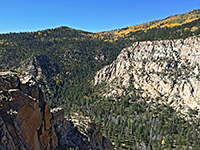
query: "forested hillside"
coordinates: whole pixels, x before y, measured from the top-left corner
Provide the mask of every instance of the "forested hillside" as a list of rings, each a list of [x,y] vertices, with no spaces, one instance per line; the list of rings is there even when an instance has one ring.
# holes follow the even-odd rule
[[[199,103],[200,99],[200,67],[199,63],[200,55],[200,37],[190,37],[185,39],[174,40],[152,41],[136,42],[131,46],[122,50],[117,59],[97,72],[95,76],[94,83],[98,88],[97,95],[102,96],[107,100],[100,100],[95,102],[92,110],[93,116],[98,116],[95,122],[101,122],[104,128],[105,134],[115,141],[119,147],[138,149],[140,146],[142,150],[147,148],[152,149],[198,149],[198,143],[200,135],[199,128],[199,121],[200,107]]]
[[[98,94],[99,89],[93,85],[93,79],[96,72],[100,69],[114,61],[117,57],[122,49],[129,46],[134,42],[139,41],[147,41],[162,40],[186,38],[192,36],[198,36],[200,33],[200,10],[195,10],[185,14],[169,17],[165,19],[112,31],[93,33],[77,30],[66,27],[62,27],[34,32],[18,33],[0,34],[0,71],[11,70],[23,73],[28,67],[30,75],[39,74],[40,79],[46,81],[41,84],[46,84],[43,89],[46,94],[45,96],[52,107],[59,106],[64,107],[66,114],[69,118],[76,112],[82,117],[86,116],[100,125],[105,135],[111,138],[116,147],[122,149],[133,149],[136,147],[144,147],[144,145],[150,149],[164,149],[177,148],[186,149],[192,146],[199,147],[198,143],[199,137],[199,121],[193,124],[179,118],[177,113],[167,105],[157,105],[152,108],[140,94],[133,97],[119,97],[117,102],[106,98]],[[137,93],[135,88],[133,88],[133,92]],[[84,129],[84,124],[81,129]]]
[[[167,17],[166,19],[158,20],[138,25],[128,27],[111,31],[101,32],[98,34],[103,35],[112,35],[112,39],[109,40],[111,41],[115,41],[119,39],[120,37],[127,38],[137,41],[138,40],[143,40],[141,41],[148,40],[155,40],[180,38],[184,38],[188,36],[189,35],[195,34],[200,31],[199,30],[199,24],[196,22],[199,22],[200,14],[200,10],[198,9],[184,14]],[[187,24],[190,23],[192,24]]]

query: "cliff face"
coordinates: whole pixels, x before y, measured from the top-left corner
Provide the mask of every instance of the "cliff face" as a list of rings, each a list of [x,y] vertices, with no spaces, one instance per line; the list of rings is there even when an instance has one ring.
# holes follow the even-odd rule
[[[133,43],[131,47],[126,48],[122,50],[120,54],[115,61],[111,64],[105,67],[96,73],[94,80],[95,85],[103,83],[105,84],[103,94],[108,97],[113,97],[123,95],[132,95],[133,93],[132,89],[134,89],[140,93],[144,97],[149,97],[149,100],[158,98],[159,103],[167,103],[171,105],[174,109],[180,109],[183,113],[188,111],[190,107],[193,109],[195,108],[200,109],[200,50],[200,37],[191,37],[186,39],[172,40],[139,42]]]
[[[90,149],[92,142],[91,144],[88,140],[89,137],[85,136],[78,131],[71,121],[66,120],[64,116],[64,112],[62,108],[56,108],[51,110],[45,101],[41,90],[33,78],[29,78],[10,72],[1,72],[0,75],[0,149],[16,149],[20,150],[22,149],[26,150],[30,149],[35,150],[47,150],[54,149],[57,147],[74,147],[80,149]],[[94,138],[99,135],[91,133],[94,135]],[[107,147],[103,148],[107,150]]]
[[[46,102],[48,97],[48,101],[52,96],[52,93],[51,93],[47,84],[59,71],[59,69],[58,65],[53,62],[49,57],[43,54],[39,54],[41,55],[35,55],[30,57],[19,65],[15,67],[14,68],[14,69],[19,70],[25,74],[26,79],[24,80],[30,80],[32,79],[36,81],[40,88],[45,89],[46,93],[45,92],[46,98]],[[25,82],[27,81],[22,81]]]
[[[51,116],[50,110],[48,106],[45,102],[41,91],[33,80],[23,81],[21,82],[17,75],[13,73],[7,72],[5,73],[1,73],[0,79],[1,101],[0,99],[1,105],[1,111],[6,115],[2,119],[2,123],[5,123],[5,128],[9,129],[8,127],[12,128],[12,131],[7,130],[3,130],[2,132],[4,136],[1,137],[1,144],[3,140],[13,143],[13,144],[2,144],[3,147],[7,145],[8,149],[49,149],[57,146],[57,138],[52,126],[50,122]],[[26,145],[15,145],[20,142],[15,142],[13,135],[10,135],[10,139],[8,141],[5,131],[11,134],[16,131],[16,136],[19,136]],[[9,122],[4,121],[9,117]]]

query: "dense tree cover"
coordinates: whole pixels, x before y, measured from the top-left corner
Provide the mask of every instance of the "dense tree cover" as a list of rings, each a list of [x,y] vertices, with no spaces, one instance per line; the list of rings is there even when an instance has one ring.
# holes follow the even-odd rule
[[[142,31],[134,32],[135,33],[130,33],[126,36],[130,37],[134,36],[135,40],[141,41],[145,41],[150,40],[150,41],[157,40],[177,39],[181,38],[183,39],[188,37],[191,36],[200,34],[200,27],[199,29],[200,23],[200,19],[198,19],[190,23],[184,24],[181,26],[176,26],[172,28],[171,27],[157,28],[158,27],[150,29],[152,30],[147,30],[146,32]]]
[[[112,34],[104,35],[86,32],[63,27],[36,32],[3,34],[0,35],[0,70],[10,69],[14,68],[33,56],[39,56],[43,55],[49,58],[58,68],[54,74],[48,71],[47,83],[53,96],[50,99],[49,103],[52,107],[59,106],[63,107],[66,111],[66,115],[70,116],[74,112],[79,112],[86,116],[91,116],[89,117],[102,126],[103,133],[112,140],[119,149],[134,149],[137,147],[147,147],[147,149],[191,149],[200,146],[198,142],[200,137],[199,130],[199,120],[195,120],[186,121],[180,118],[178,114],[172,110],[169,106],[159,105],[154,102],[154,104],[146,104],[145,100],[137,94],[131,97],[120,97],[115,100],[102,98],[98,94],[98,88],[93,86],[92,82],[95,72],[104,66],[112,62],[120,52],[122,48],[129,46],[134,41],[155,40],[168,39],[185,38],[189,36],[200,34],[200,19],[179,26],[159,28],[153,28],[146,31],[138,31],[130,33],[123,37],[118,37],[118,40],[112,41]]]
[[[150,103],[146,103],[147,99],[140,97],[135,98],[131,97],[123,97],[115,100],[107,99],[102,99],[93,105],[89,106],[90,110],[89,113],[91,116],[95,116],[95,121],[101,125],[104,134],[112,140],[115,144],[118,149],[140,149],[145,148],[149,150],[172,149],[198,149],[200,145],[199,143],[200,137],[200,119],[193,120],[193,119],[185,121],[185,118],[181,118],[179,112],[175,112],[172,108],[166,105],[156,103],[156,100],[154,100]],[[159,98],[156,99],[159,100]]]
[[[137,25],[133,26],[131,26],[120,29],[109,31],[99,33],[102,35],[106,35],[110,34],[113,35],[111,40],[109,41],[114,41],[119,39],[119,37],[128,37],[133,40],[138,40],[138,37],[141,37],[141,33],[149,34],[153,33],[148,31],[151,31],[151,29],[158,29],[162,28],[163,29],[168,28],[179,27],[192,22],[199,19],[200,17],[200,9],[197,9],[184,14],[172,16],[166,18],[161,20],[158,20]],[[200,27],[196,26],[192,26],[194,27],[190,30],[193,32]],[[153,37],[154,39],[156,35],[153,36],[151,35],[151,39],[147,38],[148,40],[152,40]],[[146,32],[150,32],[147,33]],[[169,33],[168,35],[170,35]],[[162,38],[164,38],[163,36]],[[137,36],[134,36],[135,35]],[[168,40],[168,37],[167,38]]]
[[[95,61],[95,56],[99,56],[104,55],[104,61],[100,61],[100,63],[108,63],[112,58],[116,57],[123,45],[120,45],[108,42],[105,42],[97,36],[95,39],[93,36],[95,34],[81,31],[75,30],[65,27],[55,29],[29,33],[22,33],[0,34],[0,44],[1,62],[0,69],[6,69],[14,66],[22,62],[31,56],[40,54],[44,54],[51,58],[56,62],[62,64],[60,62],[69,64],[70,63],[82,63],[86,62],[91,61],[94,66],[90,67],[96,67],[95,65],[99,64],[99,61]]]

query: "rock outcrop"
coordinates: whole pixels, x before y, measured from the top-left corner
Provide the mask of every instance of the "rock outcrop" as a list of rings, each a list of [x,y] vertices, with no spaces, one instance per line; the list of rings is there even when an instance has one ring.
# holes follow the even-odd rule
[[[95,149],[101,150],[105,150],[103,149],[109,150],[113,150],[114,148],[114,147],[110,141],[111,140],[109,140],[103,136],[101,132],[100,131],[100,126],[99,126],[92,122],[90,125],[89,135],[88,133],[90,140],[90,145],[91,149],[97,150]]]
[[[83,150],[87,150],[89,147],[88,137],[85,136],[79,132],[72,122],[65,119],[64,118],[64,112],[62,108],[55,108],[52,110],[51,111],[53,115],[53,119],[52,119],[54,126],[55,131],[58,138],[59,139],[58,142],[59,147],[63,148],[64,147],[72,147]]]
[[[108,97],[113,97],[123,95],[130,95],[133,93],[132,89],[136,89],[142,93],[142,97],[151,97],[148,99],[159,99],[161,103],[166,103],[170,104],[173,108],[181,110],[183,113],[188,112],[189,108],[200,110],[200,42],[200,37],[191,37],[186,39],[173,40],[155,41],[135,42],[130,47],[123,49],[115,61],[111,64],[105,67],[96,73],[94,80],[94,84],[97,85],[103,83],[105,84],[104,89],[104,95]]]
[[[24,76],[21,77],[25,79],[23,79],[23,82],[26,82],[33,79],[34,80],[36,81],[40,88],[45,89],[46,93],[45,92],[45,96],[48,96],[48,100],[46,97],[46,101],[48,101],[52,96],[52,95],[47,84],[50,79],[55,77],[58,72],[59,72],[59,68],[57,64],[56,64],[47,56],[43,54],[38,55],[40,54],[30,57],[19,65],[13,68],[16,70],[23,72]],[[27,89],[27,86],[25,86],[24,89]]]
[[[82,150],[86,150],[91,148],[95,150],[98,147],[95,145],[90,145],[94,143],[88,141],[94,141],[88,136],[86,136],[80,133],[70,120],[69,122],[64,116],[64,110],[61,108],[55,108],[51,110],[47,104],[44,99],[43,94],[36,81],[32,78],[27,78],[16,73],[10,72],[0,72],[0,149],[15,150],[13,149],[22,150],[52,150],[56,148],[73,148]],[[103,149],[110,149],[110,145],[105,143],[109,143],[109,140],[103,140],[105,141]],[[103,135],[102,138],[107,139]],[[98,134],[101,134],[100,130]]]
[[[43,95],[40,89],[37,85],[35,81],[31,80],[26,81],[20,81],[20,79],[16,73],[6,72],[0,74],[0,79],[1,85],[0,83],[1,96],[0,101],[2,110],[7,116],[2,118],[3,123],[5,121],[4,119],[10,118],[10,122],[5,126],[9,126],[14,130],[10,132],[11,134],[15,131],[23,140],[26,145],[26,149],[52,149],[56,147],[58,142],[58,139],[54,131],[53,124],[50,123],[52,118],[48,117],[50,113],[50,109],[46,110],[48,107],[44,100]],[[15,139],[12,135],[10,140],[6,139],[9,141],[13,141],[14,143]],[[46,124],[47,121],[50,124]],[[3,147],[6,145],[0,145]],[[12,149],[11,147],[7,149]],[[17,149],[22,149],[21,147]]]

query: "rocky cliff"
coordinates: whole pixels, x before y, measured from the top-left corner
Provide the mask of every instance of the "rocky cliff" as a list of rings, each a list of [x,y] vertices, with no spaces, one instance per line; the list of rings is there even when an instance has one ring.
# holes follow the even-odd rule
[[[100,91],[107,97],[114,97],[122,95],[133,95],[133,88],[136,95],[140,93],[144,97],[149,97],[149,101],[156,100],[160,103],[165,103],[170,104],[173,108],[181,110],[182,113],[188,112],[190,108],[200,110],[200,37],[191,37],[186,39],[173,40],[153,41],[137,42],[133,43],[130,47],[123,49],[115,61],[111,64],[105,67],[96,73],[94,80],[94,84],[97,85],[101,84],[104,88]]]
[[[99,146],[91,144],[99,143],[99,138],[100,131],[97,133],[93,132],[86,136],[80,133],[71,121],[66,120],[64,116],[64,112],[62,108],[55,108],[51,110],[45,101],[42,92],[34,78],[30,78],[16,73],[10,72],[1,72],[0,75],[0,149],[15,150],[13,149],[22,150],[26,150],[30,149],[35,150],[48,150],[58,148],[69,148],[69,147],[83,150],[92,148],[93,149],[98,149]],[[101,144],[105,146],[101,149],[113,149],[112,144],[106,139],[106,143],[101,141]],[[91,129],[92,132],[97,130]],[[88,135],[93,135],[92,137]]]
[[[39,55],[34,55],[30,57],[19,65],[13,68],[14,69],[20,71],[18,72],[23,72],[23,73],[26,78],[26,80],[34,79],[37,83],[40,88],[45,90],[46,101],[47,101],[52,97],[52,93],[50,91],[47,83],[53,78],[56,76],[59,71],[59,69],[58,65],[53,62],[47,55],[41,54],[37,54]],[[43,91],[44,93],[44,90]]]

